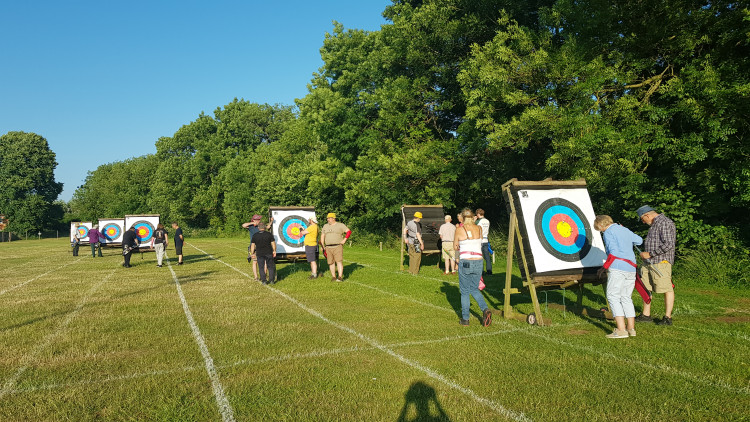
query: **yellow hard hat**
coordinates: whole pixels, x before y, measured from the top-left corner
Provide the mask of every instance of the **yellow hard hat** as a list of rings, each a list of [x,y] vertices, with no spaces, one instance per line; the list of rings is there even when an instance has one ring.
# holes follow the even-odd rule
[[[415,212],[414,214],[414,218],[419,218],[421,219],[423,217],[421,212]]]

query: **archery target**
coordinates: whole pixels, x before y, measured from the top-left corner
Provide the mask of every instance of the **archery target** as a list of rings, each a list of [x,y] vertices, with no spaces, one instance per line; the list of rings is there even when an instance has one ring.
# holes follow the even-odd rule
[[[567,189],[525,189],[518,192],[519,202],[536,272],[544,272],[586,267],[600,267],[607,257],[600,233],[592,229],[595,215],[587,189],[583,188],[569,188]]]
[[[146,221],[138,221],[133,224],[133,226],[135,229],[136,236],[142,244],[149,242],[152,240],[155,228],[150,222]]]
[[[124,219],[100,219],[99,224],[103,239],[102,243],[112,244],[117,243],[121,243],[124,230]]]
[[[152,244],[155,230],[159,223],[159,215],[125,215],[125,230],[129,230],[131,227],[135,228],[136,236],[140,242],[142,247],[148,247],[151,242]]]
[[[304,236],[300,233],[307,228],[309,224],[309,218],[315,215],[314,211],[289,209],[279,210],[271,209],[271,213],[274,220],[272,230],[277,247],[277,254],[280,253],[288,254],[293,253],[304,253]]]
[[[73,242],[76,231],[79,235],[81,242],[87,242],[89,241],[88,237],[89,231],[93,226],[93,222],[71,222],[70,241]]]

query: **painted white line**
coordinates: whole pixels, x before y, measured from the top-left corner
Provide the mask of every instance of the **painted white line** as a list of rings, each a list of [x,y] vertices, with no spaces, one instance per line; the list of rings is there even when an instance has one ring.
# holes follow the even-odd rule
[[[165,258],[175,284],[185,314],[195,340],[203,357],[206,369],[212,384],[213,392],[224,422],[235,420],[233,410],[224,391],[223,387],[219,379],[219,376],[209,352],[204,339],[194,319],[182,290],[181,285],[173,269],[168,257],[165,252]]]
[[[77,260],[69,262],[61,266],[54,269],[50,270],[31,279],[7,289],[0,291],[0,296],[1,296],[9,292],[24,286],[44,276],[54,272],[74,263],[76,263],[82,259],[80,256]]]
[[[88,301],[89,297],[114,274],[115,269],[103,279],[93,285],[86,293],[77,305],[75,309],[68,313],[55,332],[47,335],[43,341],[35,346],[30,353],[24,355],[21,360],[21,365],[11,377],[6,382],[0,392],[0,399],[12,392],[17,382],[30,365],[44,349],[45,349],[62,333],[78,314]]]
[[[485,405],[504,417],[518,421],[526,421],[531,420],[524,413],[508,409],[499,403],[494,401],[480,396],[472,390],[462,386],[452,381],[435,371],[413,360],[407,358],[375,340],[348,327],[333,321],[289,295],[279,290],[266,285],[265,287],[296,305],[300,308],[330,325],[338,329],[348,333],[356,337],[405,364],[424,373],[430,377],[472,398],[477,402]],[[211,258],[225,265],[248,278],[251,278],[248,274],[200,249],[191,244],[189,245]]]
[[[698,375],[688,372],[679,370],[664,364],[651,364],[638,360],[630,359],[611,353],[602,351],[593,347],[574,344],[529,330],[522,333],[532,336],[541,338],[550,342],[585,352],[589,354],[595,354],[610,360],[616,360],[627,364],[640,366],[649,369],[666,373],[670,375],[677,375],[690,380],[712,387],[716,387],[730,391],[747,395],[750,394],[750,387],[736,387],[712,374],[704,374]]]

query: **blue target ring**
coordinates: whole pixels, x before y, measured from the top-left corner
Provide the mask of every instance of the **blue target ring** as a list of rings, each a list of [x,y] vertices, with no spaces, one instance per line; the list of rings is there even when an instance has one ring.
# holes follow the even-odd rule
[[[537,236],[544,249],[552,256],[566,262],[576,262],[581,260],[590,252],[592,235],[589,223],[580,208],[571,202],[561,198],[552,198],[543,202],[536,211],[534,222]]]
[[[131,226],[135,228],[136,235],[141,243],[149,242],[153,237],[154,231],[154,227],[149,221],[141,220],[143,221],[138,221]]]
[[[102,229],[102,233],[105,238],[109,241],[113,241],[113,240],[118,238],[121,234],[121,228],[118,224],[114,223],[107,223]]]
[[[304,235],[300,234],[300,232],[306,229],[308,225],[307,220],[300,216],[290,215],[285,218],[280,222],[278,230],[278,237],[284,244],[290,247],[300,247],[304,241]]]
[[[76,229],[81,239],[88,237],[89,231],[89,229],[85,226],[80,226]]]

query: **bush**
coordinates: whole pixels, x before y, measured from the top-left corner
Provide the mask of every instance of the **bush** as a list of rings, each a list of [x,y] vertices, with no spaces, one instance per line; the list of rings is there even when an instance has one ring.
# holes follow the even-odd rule
[[[750,260],[746,249],[706,244],[691,250],[679,258],[674,269],[682,282],[737,288],[750,288]]]

